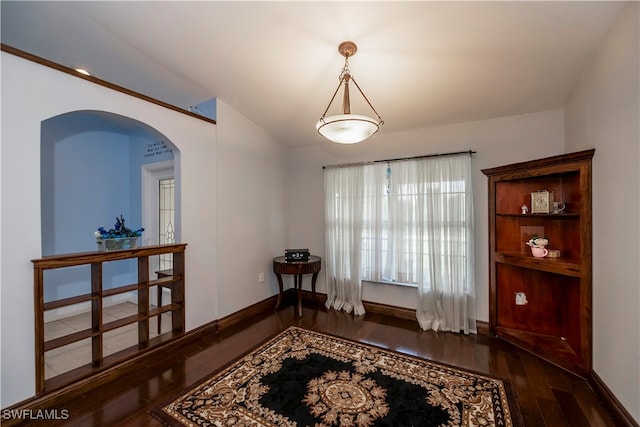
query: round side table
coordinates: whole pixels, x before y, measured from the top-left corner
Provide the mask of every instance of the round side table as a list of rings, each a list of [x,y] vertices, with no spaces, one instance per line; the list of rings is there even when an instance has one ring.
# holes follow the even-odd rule
[[[294,287],[297,293],[297,312],[298,316],[302,316],[301,286],[303,274],[312,274],[312,293],[315,294],[315,289],[317,277],[321,267],[321,258],[318,256],[311,255],[308,261],[286,261],[284,256],[280,256],[273,259],[273,268],[278,280],[279,288],[279,292],[276,304],[276,310],[280,306],[283,292],[283,285],[282,274],[294,275]]]

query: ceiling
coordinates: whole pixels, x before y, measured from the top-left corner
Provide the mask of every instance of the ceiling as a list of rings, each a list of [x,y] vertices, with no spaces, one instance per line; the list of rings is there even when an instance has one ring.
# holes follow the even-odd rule
[[[427,1],[422,2],[198,1],[125,1],[15,2],[1,1],[1,42],[69,67],[84,67],[96,77],[186,109],[214,98],[221,99],[289,147],[327,143],[314,128],[336,88],[344,60],[337,50],[338,43],[353,39],[359,50],[349,61],[350,71],[385,123],[379,134],[551,109],[563,106],[572,88],[593,59],[615,17],[620,13],[623,3],[610,1],[487,2]],[[352,87],[352,113],[374,116]]]

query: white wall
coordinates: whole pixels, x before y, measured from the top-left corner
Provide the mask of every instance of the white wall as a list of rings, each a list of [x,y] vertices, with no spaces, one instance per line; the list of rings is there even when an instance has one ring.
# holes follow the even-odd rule
[[[42,121],[66,112],[81,110],[99,110],[124,115],[148,124],[171,140],[181,152],[176,157],[181,189],[182,241],[188,243],[186,257],[186,329],[191,329],[217,318],[216,287],[216,231],[211,225],[216,223],[215,201],[216,181],[216,137],[214,125],[169,110],[2,52],[2,76],[0,164],[0,205],[1,215],[0,232],[2,236],[0,249],[1,335],[1,385],[0,408],[33,396],[35,389],[34,322],[33,307],[33,272],[30,260],[41,257],[40,208],[40,134]]]
[[[272,258],[284,253],[286,237],[285,197],[290,194],[286,188],[285,147],[228,105],[217,99],[217,135],[218,147],[217,170],[217,192],[218,214],[217,218],[218,240],[218,295],[219,306],[218,319],[278,293],[278,287],[272,265]],[[264,273],[265,283],[258,283],[259,273]]]
[[[640,156],[639,4],[633,2],[625,8],[613,26],[595,61],[574,89],[566,106],[566,150],[573,151],[596,147],[593,165],[593,369],[636,420],[640,421]]]
[[[479,320],[488,321],[488,229],[487,180],[480,169],[564,153],[564,138],[563,109],[424,129],[394,134],[379,134],[362,143],[353,145],[339,145],[327,141],[317,145],[290,150],[288,154],[288,209],[290,213],[288,247],[309,247],[312,253],[324,256],[324,195],[322,166],[336,164],[460,151],[472,149],[478,152],[472,156],[474,186],[476,242],[475,248],[477,316]],[[366,283],[363,290],[363,299],[386,304],[414,309],[416,305],[417,290],[412,288]],[[325,279],[321,273],[318,282],[317,291],[326,292]],[[310,283],[303,280],[303,288],[310,289]]]
[[[640,204],[638,105],[638,3],[622,12],[597,60],[570,97],[566,111],[556,110],[417,130],[395,134],[382,133],[355,147],[326,142],[313,146],[287,150],[224,102],[218,102],[218,126],[212,125],[124,95],[2,52],[2,124],[0,146],[0,257],[1,385],[0,408],[34,395],[33,281],[31,259],[40,257],[40,122],[67,111],[89,109],[113,112],[145,122],[163,134],[179,148],[176,173],[181,175],[182,242],[187,242],[187,329],[192,329],[277,293],[277,284],[271,268],[271,257],[280,255],[285,247],[309,247],[314,254],[324,255],[323,165],[476,149],[473,159],[475,200],[477,312],[479,320],[488,320],[488,231],[486,179],[480,169],[595,147],[594,170],[594,242],[606,242],[594,245],[594,369],[638,421],[640,417],[639,333],[640,273],[640,228],[638,223]],[[366,300],[415,309],[415,290],[367,283],[363,296]],[[318,291],[326,292],[323,276],[319,275]],[[265,272],[266,283],[258,284],[258,273]]]

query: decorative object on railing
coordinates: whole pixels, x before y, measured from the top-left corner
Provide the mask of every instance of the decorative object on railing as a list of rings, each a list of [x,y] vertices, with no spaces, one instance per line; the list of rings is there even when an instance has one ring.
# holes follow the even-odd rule
[[[132,249],[138,247],[138,240],[145,228],[140,228],[134,231],[129,228],[125,225],[125,219],[121,213],[120,217],[116,217],[116,222],[113,228],[107,230],[103,227],[99,227],[97,231],[94,234],[99,252],[100,251],[108,251],[128,249]]]
[[[129,249],[133,249],[138,247],[138,237],[126,237],[122,238],[117,238],[97,239],[96,242],[98,251],[111,251]]]

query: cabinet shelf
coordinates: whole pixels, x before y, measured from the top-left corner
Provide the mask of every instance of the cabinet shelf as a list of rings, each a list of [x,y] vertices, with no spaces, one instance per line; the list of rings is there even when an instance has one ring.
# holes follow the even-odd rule
[[[170,287],[175,283],[179,282],[183,279],[181,275],[173,275],[171,276],[167,276],[152,280],[149,281],[149,287],[156,286]]]
[[[570,260],[562,258],[540,258],[534,257],[530,254],[518,252],[497,252],[493,254],[493,261],[499,263],[511,265],[519,267],[532,269],[546,272],[574,277],[581,277],[581,268],[579,260]]]
[[[163,314],[163,313],[172,312],[179,308],[181,306],[178,304],[167,304],[167,305],[149,310],[149,316],[150,318],[156,316]]]
[[[41,395],[101,371],[130,357],[134,357],[154,346],[160,345],[183,335],[185,331],[184,270],[186,244],[165,244],[108,252],[90,252],[56,255],[32,260],[34,271],[34,303],[36,346],[36,394]],[[86,278],[91,287],[90,293],[52,301],[44,302],[45,287],[45,271],[55,269],[73,267],[82,265],[90,266],[90,276]],[[87,302],[89,306],[90,327],[85,329],[47,340],[45,336],[45,312]],[[45,378],[45,353],[84,340],[89,340],[91,363],[70,370],[50,378]],[[103,264],[108,262],[137,259],[137,282],[108,289],[103,288]],[[137,299],[138,312],[116,320],[108,321],[103,314],[106,298],[135,291]],[[104,347],[105,334],[131,324],[137,324],[137,344],[128,347],[112,355],[108,355]],[[171,254],[173,263],[172,275],[156,279],[150,279],[149,257]],[[150,289],[155,286],[160,292],[162,287],[171,288],[171,303],[158,308],[150,308]],[[163,333],[158,329],[158,336],[153,337],[149,330],[150,319],[165,313],[171,313],[171,331]],[[161,318],[157,317],[158,327]]]
[[[539,355],[544,359],[554,362],[570,370],[579,362],[580,358],[568,343],[567,339],[563,337],[543,334],[526,331],[503,327],[496,327],[496,335],[501,338],[509,341],[519,347]],[[580,370],[580,373],[587,373]]]
[[[511,213],[496,213],[496,216],[520,218],[527,219],[534,218],[538,218],[569,219],[575,219],[580,217],[580,213],[576,213],[568,212],[570,213],[548,214],[533,214]]]
[[[79,341],[99,335],[98,331],[91,328],[79,331],[53,339],[44,342],[43,346],[44,352],[49,351]]]
[[[140,314],[136,314],[128,316],[103,324],[102,332],[105,333],[119,328],[131,324],[136,323],[140,321],[144,321],[147,317]]]
[[[47,390],[55,390],[61,388],[78,379],[87,377],[95,373],[97,369],[103,369],[120,363],[137,356],[154,348],[181,337],[184,334],[175,332],[169,332],[149,340],[148,344],[142,344],[134,345],[102,358],[100,361],[88,363],[51,378],[45,381]]]
[[[592,361],[592,264],[591,233],[592,221],[591,202],[592,158],[596,150],[577,152],[482,170],[488,179],[489,241],[489,322],[490,332],[553,363],[579,375],[590,372]],[[554,192],[554,200],[565,202],[566,210],[557,214],[522,214],[521,208],[524,204],[531,209],[531,193],[545,189]],[[535,235],[547,237],[550,245],[547,249],[558,249],[562,254],[561,258],[534,257],[525,243]],[[524,297],[526,301],[523,305],[518,299]]]
[[[43,304],[43,310],[52,310],[58,308],[72,305],[93,300],[96,300],[100,297],[96,294],[85,294],[44,303]]]
[[[139,289],[139,284],[135,283],[137,284],[132,284],[124,286],[120,286],[115,288],[107,289],[102,291],[102,297],[108,297],[116,295],[130,292],[135,291]]]

